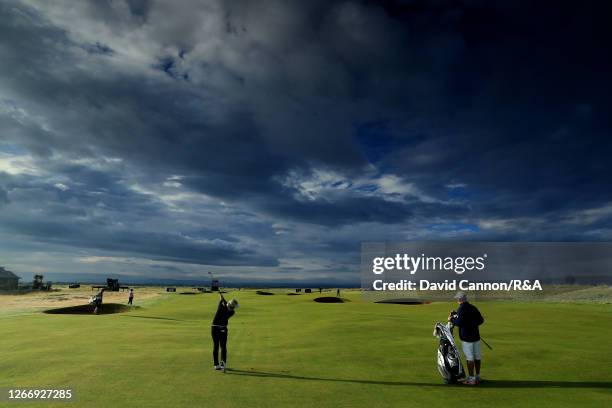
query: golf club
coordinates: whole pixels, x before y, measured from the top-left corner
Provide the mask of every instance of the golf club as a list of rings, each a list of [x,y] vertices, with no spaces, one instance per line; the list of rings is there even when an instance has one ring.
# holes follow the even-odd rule
[[[480,340],[491,350],[492,350],[492,348],[481,336]]]

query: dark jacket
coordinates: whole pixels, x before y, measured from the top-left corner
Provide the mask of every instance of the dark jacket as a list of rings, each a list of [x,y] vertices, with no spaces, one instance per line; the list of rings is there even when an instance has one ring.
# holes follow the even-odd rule
[[[213,320],[212,325],[219,326],[227,326],[229,318],[233,316],[235,312],[228,309],[227,305],[227,301],[223,299],[219,302],[218,308]]]
[[[471,342],[480,341],[479,329],[478,326],[484,323],[484,320],[478,309],[473,305],[468,302],[463,302],[459,307],[457,311],[457,317],[451,320],[453,324],[459,327],[459,336],[462,341]]]

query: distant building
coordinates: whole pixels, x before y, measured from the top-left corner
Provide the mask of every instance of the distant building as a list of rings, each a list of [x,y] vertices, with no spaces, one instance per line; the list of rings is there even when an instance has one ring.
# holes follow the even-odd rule
[[[220,285],[219,280],[215,279],[213,279],[211,283],[211,291],[219,291]]]
[[[12,272],[7,270],[3,267],[0,267],[0,290],[18,290],[18,282],[20,278]]]

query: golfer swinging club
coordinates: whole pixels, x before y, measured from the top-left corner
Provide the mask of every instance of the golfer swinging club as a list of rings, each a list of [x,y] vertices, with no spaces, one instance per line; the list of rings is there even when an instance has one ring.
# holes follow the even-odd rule
[[[220,298],[217,311],[214,317],[211,328],[211,333],[214,345],[213,352],[214,366],[215,370],[221,370],[225,371],[227,360],[227,354],[228,320],[234,315],[235,311],[239,306],[237,300],[233,299],[229,302],[226,301],[221,292],[219,292]],[[221,360],[219,364],[219,345],[221,348]]]
[[[480,381],[480,374],[481,358],[479,326],[484,323],[484,319],[478,309],[467,301],[467,295],[461,291],[456,294],[455,298],[459,304],[457,311],[449,313],[448,321],[459,327],[459,335],[462,343],[462,347],[467,363],[469,376],[464,383],[468,385],[477,385]]]

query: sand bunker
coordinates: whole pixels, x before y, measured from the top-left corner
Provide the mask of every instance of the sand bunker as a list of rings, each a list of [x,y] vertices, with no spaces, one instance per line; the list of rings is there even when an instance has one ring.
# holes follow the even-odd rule
[[[72,306],[67,307],[51,309],[44,311],[44,313],[51,314],[93,314],[93,306],[88,304],[84,305]],[[108,303],[103,303],[99,309],[99,314],[110,314],[127,312],[135,310],[140,308],[137,306],[130,306],[122,304]]]
[[[348,301],[342,298],[336,297],[318,297],[314,299],[315,302],[322,303],[344,303]]]
[[[286,295],[293,296],[298,296],[302,294],[298,293],[289,293]]]
[[[375,302],[375,303],[388,304],[412,305],[419,305],[432,303],[428,301],[421,301],[416,299],[404,298],[399,298],[397,299],[388,299]]]
[[[274,295],[274,293],[263,291],[258,290],[257,292],[256,290],[256,294],[259,295]]]

